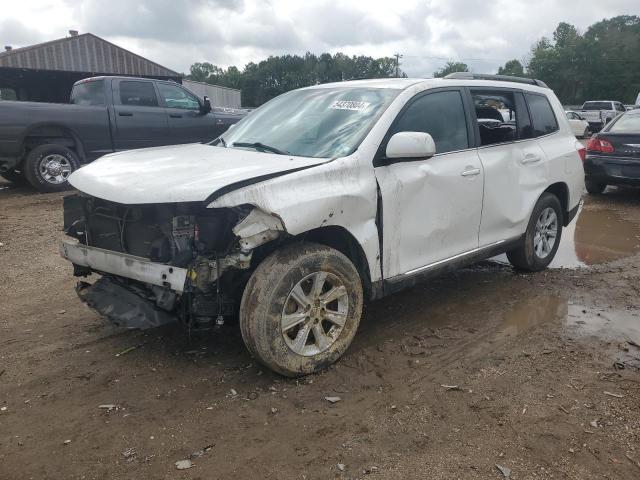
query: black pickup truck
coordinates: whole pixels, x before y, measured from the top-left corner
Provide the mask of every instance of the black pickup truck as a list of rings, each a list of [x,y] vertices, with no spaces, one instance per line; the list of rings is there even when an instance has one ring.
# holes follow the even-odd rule
[[[0,101],[0,176],[15,182],[25,180],[42,192],[60,191],[67,188],[67,177],[80,166],[108,153],[124,150],[178,144],[212,141],[246,114],[241,110],[212,107],[208,98],[200,99],[191,92],[175,82],[129,77],[95,77],[78,81],[72,88],[70,104],[59,104],[11,101]]]

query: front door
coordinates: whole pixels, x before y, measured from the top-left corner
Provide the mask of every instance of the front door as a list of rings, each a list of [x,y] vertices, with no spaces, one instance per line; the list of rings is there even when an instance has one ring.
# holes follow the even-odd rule
[[[187,143],[207,142],[216,138],[222,131],[217,127],[214,115],[210,114],[202,114],[200,110],[200,104],[196,96],[179,86],[166,83],[158,83],[158,90],[165,107],[168,119],[171,141],[176,144]]]
[[[410,100],[400,113],[385,138],[378,154],[378,159],[384,153],[388,139],[395,133],[406,131],[426,132],[432,136],[436,145],[436,155],[429,159],[395,162],[377,166],[375,171],[382,199],[383,263],[383,274],[385,278],[391,278],[399,275],[417,273],[443,261],[477,248],[483,196],[483,168],[473,141],[473,134],[469,126],[469,112],[463,100],[463,92],[459,89],[444,89],[420,94]]]

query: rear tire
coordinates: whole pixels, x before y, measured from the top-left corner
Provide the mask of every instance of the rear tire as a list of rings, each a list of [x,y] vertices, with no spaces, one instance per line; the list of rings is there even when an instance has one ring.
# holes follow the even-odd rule
[[[343,355],[353,340],[361,318],[363,302],[362,282],[355,266],[345,255],[327,246],[311,243],[299,243],[286,246],[268,256],[254,271],[245,288],[240,307],[240,326],[243,339],[250,353],[261,363],[280,374],[291,377],[314,373],[330,365]]]
[[[555,195],[545,192],[540,197],[534,208],[523,240],[520,246],[506,253],[511,264],[517,269],[532,272],[540,271],[546,268],[552,261],[557,251],[562,236],[562,222],[564,215],[560,202]]]
[[[45,144],[34,148],[28,153],[24,162],[24,174],[29,183],[36,189],[41,192],[56,192],[63,191],[69,188],[68,179],[69,175],[79,168],[80,164],[78,157],[73,151],[64,146],[53,144]]]
[[[585,179],[585,186],[588,193],[592,195],[598,195],[603,193],[607,186],[605,183],[599,182],[589,179]]]

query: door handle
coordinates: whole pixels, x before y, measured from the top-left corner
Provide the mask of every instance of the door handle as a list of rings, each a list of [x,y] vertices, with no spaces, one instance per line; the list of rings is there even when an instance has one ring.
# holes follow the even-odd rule
[[[480,169],[478,168],[472,168],[462,172],[461,175],[462,176],[466,177],[467,176],[474,176],[480,174]]]
[[[170,114],[170,117],[173,118],[182,118],[182,115],[180,114]]]
[[[129,112],[119,112],[118,115],[121,116],[125,117],[129,117],[133,116],[133,114]]]
[[[526,154],[523,159],[521,163],[524,164],[536,163],[541,161],[541,157],[539,155],[535,154]]]

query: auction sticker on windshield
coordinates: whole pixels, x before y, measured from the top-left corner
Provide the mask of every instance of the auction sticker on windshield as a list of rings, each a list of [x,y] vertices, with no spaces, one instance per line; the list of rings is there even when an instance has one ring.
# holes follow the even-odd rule
[[[358,101],[338,100],[340,101],[335,101],[328,107],[332,109],[344,110],[359,111],[363,111],[370,106],[370,102]]]

